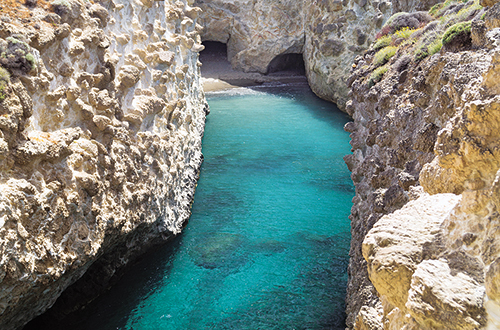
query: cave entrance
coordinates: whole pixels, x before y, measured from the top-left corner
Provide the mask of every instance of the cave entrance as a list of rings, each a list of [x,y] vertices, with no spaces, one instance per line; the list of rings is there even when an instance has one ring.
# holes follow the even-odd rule
[[[232,66],[228,59],[227,50],[227,44],[221,42],[211,41],[205,41],[201,44],[205,46],[204,50],[199,53],[199,59],[203,65],[201,68],[201,74],[203,78],[211,78],[219,81],[205,81],[203,85],[205,91],[213,91],[223,89],[231,88],[235,86],[246,87],[255,85],[254,78],[244,76],[244,73],[233,71]]]
[[[286,54],[282,54],[275,57],[269,64],[267,68],[267,74],[273,73],[284,72],[296,74],[305,75],[305,66],[302,54],[298,53],[288,53]]]
[[[218,72],[226,71],[231,69],[231,65],[228,60],[227,53],[227,44],[221,42],[211,41],[202,41],[205,48],[199,55],[199,59],[203,65],[201,68],[202,76],[206,77],[210,77],[214,76]]]
[[[235,86],[244,87],[259,85],[265,82],[273,82],[278,81],[282,82],[295,81],[298,79],[305,79],[305,67],[302,54],[298,53],[291,53],[276,55],[269,64],[261,68],[260,72],[253,71],[247,72],[237,70],[233,70],[231,63],[228,59],[228,47],[225,43],[207,40],[203,41],[204,49],[199,55],[199,59],[202,64],[201,69],[201,74],[203,78],[203,87],[205,91],[212,91],[231,88]],[[229,48],[230,53],[232,48]]]
[[[200,52],[200,58],[203,59],[208,59],[215,58],[220,60],[222,58],[226,60],[227,60],[227,44],[221,42],[213,41],[204,41],[201,43],[205,46],[204,50]]]

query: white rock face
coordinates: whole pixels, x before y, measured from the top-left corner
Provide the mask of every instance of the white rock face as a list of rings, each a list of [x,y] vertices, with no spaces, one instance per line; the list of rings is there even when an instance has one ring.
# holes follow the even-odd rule
[[[94,264],[104,285],[114,272],[148,247],[179,233],[188,219],[202,157],[201,143],[207,106],[199,82],[200,26],[196,24],[199,10],[189,1],[112,0],[93,4],[80,0],[70,0],[54,7],[55,14],[42,7],[24,8],[32,13],[31,24],[23,24],[15,17],[0,24],[0,36],[16,35],[32,47],[30,51],[36,59],[36,68],[28,74],[14,73],[5,91],[7,97],[0,105],[0,329],[16,329],[51,306],[63,290],[78,279]]]
[[[369,232],[363,243],[363,255],[368,263],[368,274],[382,301],[385,301],[385,309],[393,313],[390,323],[395,324],[412,323],[405,314],[409,313],[414,320],[414,328],[457,329],[476,329],[484,324],[483,300],[485,292],[485,287],[474,278],[477,274],[469,275],[477,270],[465,261],[459,260],[462,256],[456,253],[446,254],[443,244],[445,240],[442,229],[454,210],[459,204],[461,197],[453,194],[439,194],[430,196],[424,193],[420,198],[407,204],[401,209],[380,219]]]
[[[309,1],[299,0],[195,0],[196,5],[203,9],[201,16],[201,23],[205,28],[201,38],[205,40],[218,41],[228,44],[228,57],[234,69],[249,72],[267,73],[271,62],[284,54],[295,53],[303,54],[308,80],[313,91],[320,97],[336,103],[341,109],[345,109],[345,104],[348,98],[348,88],[346,83],[354,57],[366,50],[374,39],[375,34],[385,21],[394,13],[401,11],[425,10],[438,1],[413,1],[401,2],[397,1],[333,0]]]
[[[408,299],[408,293],[416,265],[426,258],[430,258],[429,254],[438,253],[440,240],[440,227],[447,216],[456,205],[460,198],[452,193],[441,196],[431,196],[425,195],[405,205],[402,209],[381,218],[368,233],[363,242],[363,256],[368,262],[370,279],[380,295],[384,296],[392,305],[404,305]]]

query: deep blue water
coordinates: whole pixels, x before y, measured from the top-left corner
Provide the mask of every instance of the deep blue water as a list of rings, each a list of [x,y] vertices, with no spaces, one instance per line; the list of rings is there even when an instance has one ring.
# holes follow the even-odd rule
[[[317,99],[305,85],[290,86],[244,89],[206,95],[212,112],[207,119],[203,148],[205,158],[189,224],[180,236],[146,256],[109,291],[86,310],[85,315],[72,330],[87,329],[183,330],[188,329],[344,329],[344,299],[346,288],[350,228],[348,217],[354,192],[349,171],[341,158],[350,151],[348,134],[342,128],[349,118],[329,103]]]

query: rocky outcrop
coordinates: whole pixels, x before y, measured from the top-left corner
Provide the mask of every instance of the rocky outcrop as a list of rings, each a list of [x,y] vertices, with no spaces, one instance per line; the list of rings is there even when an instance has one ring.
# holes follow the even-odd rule
[[[500,172],[499,113],[500,102],[498,84],[500,44],[500,25],[496,19],[500,4],[484,9],[477,0],[466,3],[448,1],[435,7],[428,13],[439,19],[417,26],[410,26],[411,17],[422,21],[423,13],[394,17],[384,26],[377,42],[362,56],[356,57],[349,82],[352,89],[352,98],[345,107],[355,120],[345,126],[351,134],[353,154],[346,157],[357,190],[351,215],[352,231],[351,261],[349,266],[348,309],[348,326],[358,329],[499,329],[500,301],[498,293],[500,255],[498,186]],[[407,22],[398,26],[396,22]]]
[[[25,6],[12,2],[12,6],[1,9],[6,14],[0,22],[0,206],[0,329],[16,329],[51,306],[62,292],[91,268],[104,287],[106,279],[148,247],[179,233],[188,218],[202,157],[201,146],[206,107],[199,81],[198,52],[201,48],[197,20],[198,10],[191,1],[109,0],[95,2],[69,0],[54,2],[50,5],[43,1],[27,1]]]
[[[377,1],[355,0],[302,1],[290,0],[218,0],[214,1],[196,0],[195,3],[203,10],[201,22],[205,29],[201,36],[205,40],[218,41],[228,44],[228,57],[234,69],[250,72],[268,73],[271,64],[286,58],[286,54],[296,53],[303,54],[307,75],[311,88],[318,96],[336,103],[341,109],[345,109],[345,104],[348,98],[348,88],[346,83],[354,57],[366,50],[373,40],[376,32],[389,17],[395,12],[427,9],[438,1]]]

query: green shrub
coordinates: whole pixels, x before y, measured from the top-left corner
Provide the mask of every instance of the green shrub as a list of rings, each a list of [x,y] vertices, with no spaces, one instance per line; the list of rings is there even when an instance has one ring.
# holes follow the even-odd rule
[[[426,46],[419,46],[421,47],[417,47],[415,51],[415,60],[418,61],[419,61],[429,56],[428,49]]]
[[[10,81],[10,77],[9,72],[5,69],[1,67],[0,68],[0,102],[3,102],[7,95],[6,92],[6,88],[8,85]]]
[[[387,64],[385,65],[380,67],[376,69],[371,73],[369,81],[369,85],[370,87],[374,85],[381,80],[383,76],[388,70],[388,66]]]
[[[437,13],[438,16],[442,15],[450,6],[457,3],[459,1],[455,0],[446,0],[446,1],[442,3],[440,8],[439,9]]]
[[[440,51],[442,44],[441,40],[443,33],[440,26],[438,26],[433,29],[429,29],[419,40],[414,49],[414,57],[417,62],[428,56],[430,56]]]
[[[467,22],[463,22],[457,23],[449,27],[445,32],[442,38],[442,45],[445,45],[449,43],[458,36],[464,34],[470,34],[471,28],[471,22],[469,21]]]
[[[428,46],[428,52],[429,56],[431,56],[435,54],[441,50],[442,46],[442,40],[438,38]]]
[[[431,7],[430,11],[429,9],[429,14],[435,17],[436,17],[441,8],[444,6],[444,3],[438,3]]]
[[[420,44],[415,50],[415,61],[419,61],[438,52],[441,48],[442,45],[439,41],[439,47],[438,49],[438,45],[434,45],[435,42],[441,40],[437,40],[435,41],[429,45],[424,44]],[[431,49],[431,44],[432,46],[432,52]]]
[[[25,57],[28,62],[30,63],[32,68],[35,68],[36,66],[36,61],[34,55],[30,53],[27,53]]]
[[[406,39],[410,37],[417,29],[412,29],[408,27],[405,27],[395,32],[394,35],[396,37]]]
[[[384,27],[387,26],[391,26],[397,18],[401,16],[409,14],[406,12],[399,12],[393,15],[388,19],[384,25]]]
[[[13,37],[7,37],[6,39],[9,43],[16,44],[23,44],[23,42]]]
[[[478,0],[476,0],[471,6],[465,7],[460,10],[457,14],[457,17],[459,21],[470,20],[475,13],[483,8],[480,4]]]
[[[461,3],[466,3],[470,0],[446,0],[445,2],[438,4],[434,5],[429,11],[430,12],[428,13],[437,18],[442,17],[445,12],[453,5]],[[453,14],[449,16],[456,16],[456,14]],[[467,8],[469,7],[464,7]]]
[[[380,50],[374,55],[374,59],[373,61],[377,67],[378,66],[379,66],[386,63],[391,58],[394,56],[398,48],[394,46],[389,46]]]
[[[392,41],[392,37],[388,35],[387,35],[379,38],[376,42],[373,47],[376,50],[378,50],[386,47],[390,45]]]
[[[442,5],[434,16],[436,17],[440,17],[453,5],[459,3],[465,3],[469,1],[467,0],[446,0]]]
[[[408,15],[408,13],[404,12],[398,12],[390,17],[382,27],[380,31],[376,34],[376,38],[377,40],[384,36],[394,33],[395,29],[393,25],[394,21],[399,17],[403,16],[404,15]]]

